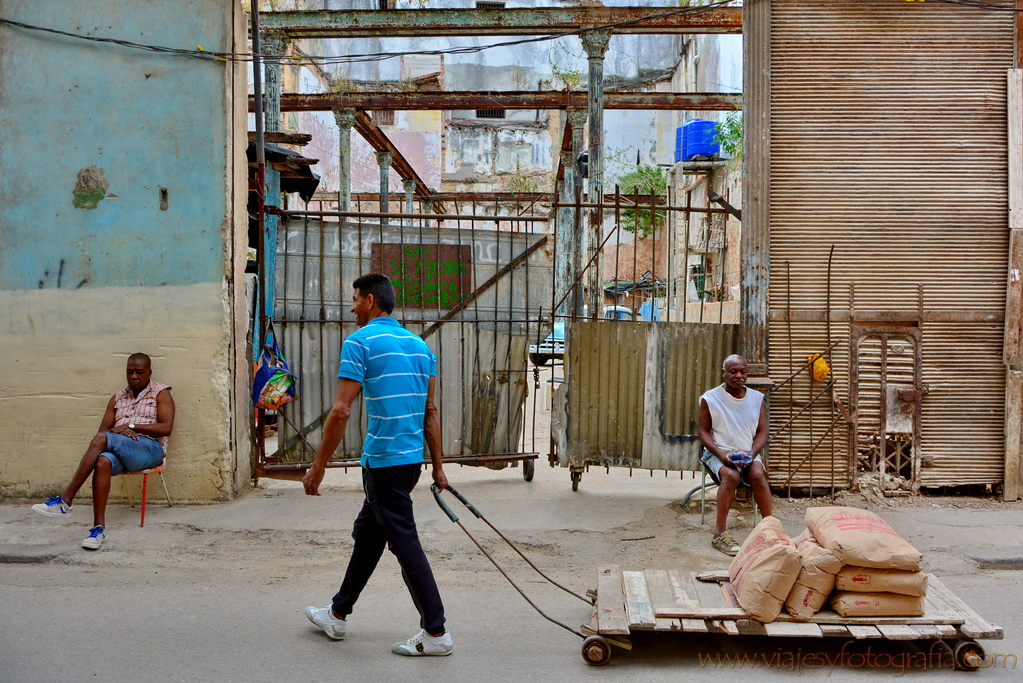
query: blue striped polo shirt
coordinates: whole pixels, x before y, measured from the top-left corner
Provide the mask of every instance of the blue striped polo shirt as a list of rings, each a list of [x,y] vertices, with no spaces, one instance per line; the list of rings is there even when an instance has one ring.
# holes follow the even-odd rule
[[[420,337],[406,330],[393,318],[382,316],[370,320],[366,325],[347,337],[342,345],[339,377],[360,382],[363,388],[369,420],[361,461],[362,467],[377,468],[424,462],[424,419],[429,380],[436,375],[436,357]]]

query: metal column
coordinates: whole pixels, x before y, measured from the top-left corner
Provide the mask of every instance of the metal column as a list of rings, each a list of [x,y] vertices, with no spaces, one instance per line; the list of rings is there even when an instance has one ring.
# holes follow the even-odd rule
[[[376,157],[380,172],[380,186],[379,190],[380,196],[380,213],[384,214],[389,213],[389,170],[394,156],[389,152],[376,152]],[[381,225],[387,225],[388,223],[386,218],[381,218]]]
[[[265,32],[260,37],[261,49],[265,58],[264,68],[265,92],[265,132],[275,132],[280,131],[281,72],[280,65],[290,40],[282,33],[274,32]],[[264,315],[272,318],[276,291],[276,261],[279,221],[279,216],[268,213],[265,216],[263,252],[264,256],[264,285],[266,289]],[[281,205],[280,178],[280,170],[269,164],[265,170],[265,205],[279,209]]]
[[[571,189],[573,201],[582,195],[583,179],[581,174],[575,171],[575,166],[584,148],[584,137],[587,114],[585,110],[579,109],[568,109],[569,121],[573,127],[572,142],[572,161],[574,184]],[[572,260],[571,275],[573,283],[579,275],[585,264],[584,257],[586,240],[586,232],[582,230],[582,217],[576,215],[577,209],[572,209],[570,216],[570,227],[572,235]],[[581,316],[585,299],[582,295],[583,281],[577,284],[578,291],[569,297],[569,310],[573,310],[576,316]]]
[[[582,44],[587,55],[589,68],[588,85],[589,140],[588,161],[588,185],[590,202],[597,204],[592,210],[589,217],[587,260],[590,265],[587,279],[589,312],[590,317],[595,319],[599,316],[603,302],[603,259],[597,252],[603,237],[603,210],[599,205],[603,203],[604,190],[603,177],[603,130],[604,126],[603,107],[603,94],[604,58],[611,35],[607,30],[588,31],[582,35]]]
[[[566,295],[576,276],[574,258],[576,238],[573,231],[573,209],[568,206],[564,206],[556,211],[556,237],[555,248],[556,260],[554,266],[555,279],[554,294],[554,302],[560,304],[554,314],[563,317],[570,315],[572,299]],[[572,150],[561,151],[561,163],[564,173],[561,181],[559,199],[564,204],[573,203],[575,194],[575,156]]]
[[[339,129],[339,190],[338,203],[340,212],[346,212],[351,211],[351,131],[355,122],[356,110],[334,110],[334,116]]]
[[[416,186],[416,181],[413,179],[403,179],[402,182],[406,200],[405,207],[405,213],[411,215],[414,211],[414,193]],[[405,227],[410,228],[412,227],[412,219],[408,218],[404,220]]]

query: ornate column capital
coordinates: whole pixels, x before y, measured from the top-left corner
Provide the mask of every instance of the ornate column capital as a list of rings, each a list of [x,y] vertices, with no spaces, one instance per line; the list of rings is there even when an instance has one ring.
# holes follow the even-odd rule
[[[268,32],[261,32],[260,37],[260,50],[264,56],[273,57],[283,57],[291,40],[283,32],[275,31]]]
[[[393,161],[393,155],[391,152],[383,151],[377,151],[376,156],[377,162],[381,169],[384,170],[390,167]]]
[[[582,45],[589,59],[603,59],[607,49],[612,31],[605,29],[584,32],[581,36]]]
[[[343,130],[350,130],[354,125],[356,114],[356,110],[333,110],[333,112],[337,126]]]
[[[574,129],[580,129],[584,127],[586,123],[588,114],[587,110],[583,108],[567,108],[568,120]]]

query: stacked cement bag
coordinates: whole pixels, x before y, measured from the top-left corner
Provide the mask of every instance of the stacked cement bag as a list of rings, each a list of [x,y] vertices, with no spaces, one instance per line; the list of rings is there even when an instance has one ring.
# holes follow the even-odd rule
[[[919,616],[923,614],[926,589],[926,576],[921,572],[922,554],[906,541],[876,514],[861,509],[844,507],[807,508],[805,518],[806,526],[820,545],[833,553],[844,566],[835,578],[835,590],[828,599],[833,610],[843,617],[899,616]]]
[[[819,545],[810,531],[806,529],[798,536],[792,539],[801,557],[801,568],[794,584],[785,601],[786,610],[798,621],[808,621],[822,607],[835,587],[837,575],[843,568],[842,563],[835,554]]]
[[[765,623],[773,622],[777,617],[799,574],[802,566],[800,553],[785,532],[780,521],[772,516],[767,516],[757,525],[744,542],[729,567],[730,581],[739,603],[753,618]]]

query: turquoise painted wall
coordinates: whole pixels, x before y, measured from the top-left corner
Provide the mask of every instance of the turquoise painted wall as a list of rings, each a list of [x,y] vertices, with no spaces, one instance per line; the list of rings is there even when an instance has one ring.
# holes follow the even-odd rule
[[[142,350],[153,358],[154,378],[173,387],[177,411],[167,457],[167,485],[175,502],[230,499],[248,480],[249,366],[245,358],[244,255],[245,251],[244,66],[89,42],[0,24],[0,346],[6,350],[10,366],[0,393],[0,497],[38,499],[63,489],[97,428],[110,395],[124,386],[124,365],[129,354]],[[0,18],[77,33],[177,48],[242,51],[245,26],[240,0],[0,0]],[[85,178],[101,178],[105,189],[91,193],[80,188]]]
[[[225,266],[222,229],[225,213],[225,147],[227,136],[224,106],[225,63],[124,48],[0,25],[0,290],[118,286],[182,285],[223,281]],[[181,48],[230,51],[228,0],[164,0],[160,2],[113,0],[0,0],[0,17],[75,33]],[[90,167],[99,168],[109,186],[94,210],[74,207],[74,193],[81,171]],[[161,210],[161,187],[166,191],[165,210]]]

